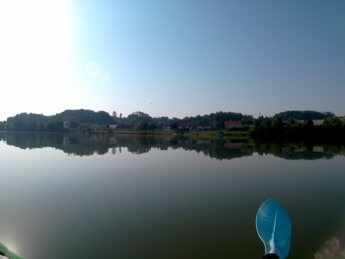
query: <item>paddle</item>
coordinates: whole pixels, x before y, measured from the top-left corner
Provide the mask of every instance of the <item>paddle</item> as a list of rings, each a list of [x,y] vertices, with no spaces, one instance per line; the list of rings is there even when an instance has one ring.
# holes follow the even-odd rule
[[[4,256],[10,259],[22,259],[21,257],[14,254],[13,252],[9,251],[7,247],[0,243],[0,255],[3,256]]]
[[[263,242],[265,246],[265,253],[266,255],[262,258],[267,258],[285,259],[289,255],[291,238],[291,222],[288,215],[282,206],[276,201],[272,199],[270,199],[261,204],[256,216],[256,229],[258,234],[260,238]]]

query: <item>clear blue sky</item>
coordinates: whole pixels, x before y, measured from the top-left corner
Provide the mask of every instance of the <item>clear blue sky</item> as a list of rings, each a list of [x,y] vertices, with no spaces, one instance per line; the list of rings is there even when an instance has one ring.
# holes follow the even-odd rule
[[[140,110],[155,116],[183,116],[209,113],[221,110],[257,115],[271,115],[277,112],[293,109],[310,109],[322,111],[332,111],[339,115],[345,115],[345,0],[291,0],[287,1],[267,0],[120,0],[77,0],[73,1],[53,0],[49,1],[33,0],[18,15],[18,5],[0,4],[3,14],[6,27],[0,25],[0,31],[8,41],[0,44],[0,54],[5,55],[5,60],[0,61],[0,71],[7,75],[0,82],[2,101],[0,105],[0,119],[22,111],[52,114],[68,108],[85,108],[121,112],[125,115]],[[16,0],[7,2],[22,2]]]

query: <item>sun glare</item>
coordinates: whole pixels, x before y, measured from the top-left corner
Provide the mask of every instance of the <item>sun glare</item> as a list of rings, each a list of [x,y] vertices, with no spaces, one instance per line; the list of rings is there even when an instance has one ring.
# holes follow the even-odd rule
[[[66,105],[64,96],[68,90],[72,87],[73,82],[71,72],[71,40],[72,30],[70,10],[68,4],[65,0],[1,0],[0,5],[0,81],[1,99],[0,106],[1,110],[11,114],[23,111],[43,111],[43,108],[49,107],[52,111],[55,108]],[[15,103],[16,110],[9,110],[6,108],[12,106]]]

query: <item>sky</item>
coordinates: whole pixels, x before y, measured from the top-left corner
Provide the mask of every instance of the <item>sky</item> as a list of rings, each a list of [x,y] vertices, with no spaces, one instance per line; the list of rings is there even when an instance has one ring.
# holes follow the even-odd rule
[[[219,111],[231,111],[254,115],[270,115],[287,110],[308,110],[331,111],[339,115],[345,115],[345,0],[280,0],[92,0],[1,0],[0,8],[0,121],[21,112],[31,112],[51,115],[67,109],[85,109],[113,111],[126,115],[139,110],[154,116],[182,117]]]

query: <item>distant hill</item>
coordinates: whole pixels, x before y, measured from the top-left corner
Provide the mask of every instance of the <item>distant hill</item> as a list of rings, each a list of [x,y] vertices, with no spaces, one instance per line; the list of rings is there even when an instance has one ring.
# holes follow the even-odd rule
[[[306,111],[286,111],[274,115],[274,118],[279,118],[283,120],[287,120],[291,119],[296,120],[322,120],[334,117],[335,116],[333,113],[329,112]]]
[[[22,113],[10,118],[5,122],[7,130],[20,130],[37,131],[35,130],[44,131],[46,130],[51,131],[63,131],[63,122],[66,121],[72,122],[77,124],[98,125],[103,125],[115,122],[114,121],[114,118],[110,116],[107,112],[102,111],[96,112],[89,110],[79,109],[81,110],[66,110],[62,112],[55,115],[50,116],[46,116],[41,114],[27,113]]]
[[[110,114],[104,111],[94,112],[96,111],[88,110],[81,109],[79,110],[66,110],[61,113],[56,114],[55,116],[51,116],[53,121],[71,121],[80,123],[85,124],[97,124],[99,125],[113,123],[113,117],[109,115]]]

